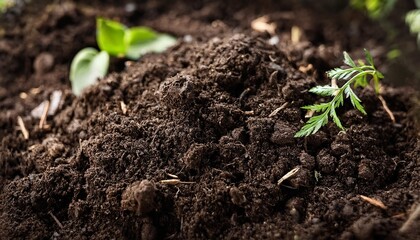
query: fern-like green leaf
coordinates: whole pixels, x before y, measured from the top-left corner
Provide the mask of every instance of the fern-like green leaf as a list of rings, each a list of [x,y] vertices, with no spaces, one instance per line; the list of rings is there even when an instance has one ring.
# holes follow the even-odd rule
[[[356,66],[355,62],[352,59],[346,51],[345,50],[343,54],[344,56],[344,63],[350,66],[351,67],[355,68]]]
[[[308,136],[317,132],[320,128],[328,123],[328,112],[330,111],[327,111],[322,114],[315,116],[311,117],[302,128],[302,129],[295,134],[294,137],[303,137]]]
[[[335,110],[335,108],[331,108],[330,115],[332,117],[333,121],[340,129],[344,131],[345,130],[343,126],[342,125],[341,121],[339,119]]]
[[[369,62],[369,65],[374,66],[374,64],[372,56],[368,50],[366,49],[364,49],[365,57],[368,64]]]
[[[309,90],[309,92],[314,93],[321,96],[333,96],[334,94],[339,88],[327,85],[325,86],[317,86]]]
[[[310,105],[302,107],[302,109],[311,110],[315,112],[322,112],[326,110],[330,105],[329,103],[322,103],[320,104]]]
[[[368,84],[368,76],[372,78],[375,89],[379,94],[379,80],[383,78],[383,74],[376,70],[371,54],[366,49],[365,52],[366,64],[362,61],[357,61],[357,63],[349,56],[347,52],[344,52],[344,63],[351,67],[346,69],[336,68],[326,72],[327,76],[332,79],[343,80],[346,82],[340,87],[334,86],[318,86],[311,89],[309,91],[318,95],[327,97],[329,96],[334,98],[329,102],[301,107],[304,109],[316,112],[320,112],[320,114],[310,118],[305,124],[295,135],[295,137],[304,137],[316,133],[320,128],[328,123],[329,117],[331,117],[333,121],[341,130],[346,131],[337,114],[336,109],[344,105],[344,98],[349,98],[354,108],[366,115],[366,111],[362,105],[360,100],[351,88],[352,87],[366,87]]]
[[[350,86],[345,89],[346,97],[349,98],[353,106],[354,107],[358,110],[365,115],[367,114],[364,108],[361,104],[361,101],[350,87]]]

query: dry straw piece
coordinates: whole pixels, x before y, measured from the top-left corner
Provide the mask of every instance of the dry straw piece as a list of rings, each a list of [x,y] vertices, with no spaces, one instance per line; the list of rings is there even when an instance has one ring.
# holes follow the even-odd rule
[[[362,195],[359,195],[363,200],[375,206],[383,209],[386,210],[387,208],[382,201],[372,198]]]

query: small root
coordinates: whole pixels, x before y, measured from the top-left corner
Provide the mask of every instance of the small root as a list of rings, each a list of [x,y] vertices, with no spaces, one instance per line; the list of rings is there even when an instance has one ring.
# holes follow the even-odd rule
[[[416,208],[399,230],[399,232],[404,233],[408,231],[411,227],[416,219],[420,216],[420,204],[418,204]],[[414,225],[413,227],[415,227]]]
[[[378,97],[381,102],[384,109],[387,113],[389,116],[391,120],[395,125],[396,122],[395,117],[392,112],[389,108],[384,98],[380,95],[378,95]]]
[[[52,212],[48,212],[49,214],[57,224],[60,228],[64,228],[64,226],[62,224]]]

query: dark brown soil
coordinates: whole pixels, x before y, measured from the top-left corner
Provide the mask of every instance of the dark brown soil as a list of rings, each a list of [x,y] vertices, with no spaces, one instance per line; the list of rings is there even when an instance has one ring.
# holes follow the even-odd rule
[[[420,202],[420,139],[412,115],[414,90],[408,87],[400,88],[385,87],[383,95],[398,122],[393,124],[372,90],[358,91],[369,115],[364,116],[347,106],[339,112],[348,131],[344,134],[331,124],[307,139],[297,139],[292,136],[303,125],[305,112],[299,108],[318,99],[306,91],[311,87],[325,82],[323,71],[340,64],[343,49],[359,55],[363,47],[373,49],[380,68],[386,70],[383,57],[385,33],[373,23],[354,12],[344,9],[324,18],[323,7],[342,8],[337,5],[327,5],[311,10],[287,2],[265,1],[152,1],[138,3],[135,12],[126,12],[124,4],[115,5],[106,2],[62,1],[60,5],[36,3],[22,9],[21,15],[5,14],[0,39],[0,239],[418,239],[420,218],[405,231],[399,230]],[[95,46],[94,21],[96,15],[112,17],[130,25],[146,25],[179,37],[178,44],[162,54],[149,54],[137,62],[115,61],[113,72],[78,98],[72,96],[67,76],[70,61],[78,50],[87,46]],[[31,115],[32,110],[59,90],[63,94],[56,112],[47,118],[47,126],[38,127],[39,119]],[[269,45],[270,34],[254,32],[249,22],[265,14],[277,24],[278,45]],[[290,42],[291,26],[299,26],[304,33],[299,43]],[[19,115],[29,132],[29,139],[25,140],[18,126]],[[277,185],[278,180],[295,167],[299,168],[297,174]],[[381,208],[362,199],[361,195],[381,201],[386,207]],[[352,25],[341,25],[351,19]]]

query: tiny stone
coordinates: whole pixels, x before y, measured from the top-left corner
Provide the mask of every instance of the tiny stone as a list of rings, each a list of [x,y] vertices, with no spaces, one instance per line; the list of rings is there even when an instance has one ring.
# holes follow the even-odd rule
[[[236,187],[231,187],[229,191],[229,195],[231,196],[231,201],[236,205],[240,205],[246,202],[246,198],[243,192]]]

